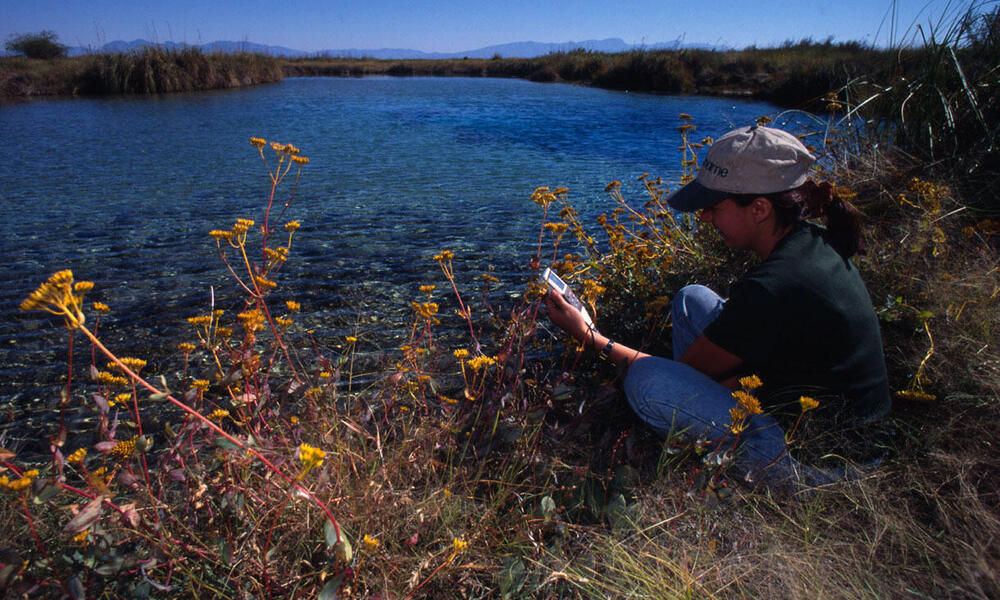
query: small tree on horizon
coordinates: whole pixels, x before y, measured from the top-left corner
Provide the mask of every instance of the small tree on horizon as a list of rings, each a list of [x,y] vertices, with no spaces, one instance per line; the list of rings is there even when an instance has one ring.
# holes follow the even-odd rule
[[[38,33],[28,33],[13,35],[5,42],[5,49],[10,52],[21,54],[28,58],[49,59],[65,56],[68,49],[66,45],[56,42],[58,35],[49,30],[44,30]]]

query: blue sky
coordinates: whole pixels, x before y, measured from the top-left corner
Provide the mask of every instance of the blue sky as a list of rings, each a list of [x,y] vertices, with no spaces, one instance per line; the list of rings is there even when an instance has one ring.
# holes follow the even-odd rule
[[[196,43],[224,40],[254,42],[310,51],[347,48],[406,48],[432,52],[459,52],[496,44],[521,41],[560,42],[619,37],[628,43],[689,42],[743,47],[752,44],[767,46],[808,37],[821,41],[832,35],[836,41],[856,40],[881,45],[888,44],[894,14],[898,32],[939,20],[942,13],[966,7],[972,0],[660,0],[366,0],[292,0],[288,2],[253,0],[0,0],[0,39],[15,33],[53,30],[64,44],[97,47],[109,41],[142,39]]]

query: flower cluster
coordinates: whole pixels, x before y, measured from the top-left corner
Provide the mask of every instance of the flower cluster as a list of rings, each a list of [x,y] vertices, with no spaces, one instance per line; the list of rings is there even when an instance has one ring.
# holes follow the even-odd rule
[[[439,310],[439,304],[432,302],[419,303],[417,302],[412,302],[411,305],[415,312],[424,320],[433,320],[437,322],[435,316]]]
[[[135,451],[136,440],[134,438],[129,440],[124,440],[117,442],[111,450],[112,456],[121,461],[126,460]]]
[[[298,454],[298,458],[306,471],[310,470],[322,464],[326,455],[326,452],[318,448],[302,442]]]
[[[9,480],[6,475],[0,477],[0,488],[6,489],[10,491],[19,491],[26,488],[31,485],[32,482],[38,475],[40,471],[33,469],[22,473],[19,479],[13,480]]]
[[[94,287],[94,283],[87,281],[74,282],[72,270],[64,270],[55,273],[19,305],[22,311],[41,310],[64,317],[68,329],[75,329],[84,324],[85,318],[82,309],[83,295]]]
[[[479,370],[492,365],[497,361],[493,358],[483,355],[468,360],[466,364],[474,371],[478,372]]]
[[[729,411],[731,422],[729,428],[732,434],[739,434],[746,430],[751,417],[763,413],[759,400],[751,393],[763,384],[756,375],[740,378],[739,383],[742,388],[731,393],[737,404]]]
[[[86,456],[87,452],[86,448],[79,448],[68,456],[65,461],[69,463],[75,465],[82,464]]]

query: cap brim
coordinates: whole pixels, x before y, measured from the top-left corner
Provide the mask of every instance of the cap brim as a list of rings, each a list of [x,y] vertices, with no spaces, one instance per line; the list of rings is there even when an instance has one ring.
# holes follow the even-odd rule
[[[683,212],[690,212],[700,210],[716,204],[733,194],[710,189],[701,184],[696,180],[689,183],[670,196],[668,200],[668,205],[675,210]]]

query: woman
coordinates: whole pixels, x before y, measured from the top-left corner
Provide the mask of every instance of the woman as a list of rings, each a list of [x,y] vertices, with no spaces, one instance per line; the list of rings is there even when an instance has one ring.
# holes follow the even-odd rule
[[[585,323],[581,315],[556,292],[550,292],[546,301],[552,322],[627,372],[623,388],[634,412],[662,436],[676,434],[711,440],[733,439],[731,410],[737,405],[731,392],[739,376],[756,374],[765,384],[758,392],[765,412],[752,417],[740,435],[735,464],[750,477],[759,475],[770,480],[797,477],[816,482],[825,479],[817,471],[803,467],[787,453],[786,430],[795,426],[781,420],[782,397],[798,407],[799,394],[822,396],[822,411],[829,423],[841,428],[855,428],[877,420],[889,412],[890,398],[878,324],[869,296],[850,258],[860,247],[860,218],[855,208],[834,194],[830,183],[816,184],[807,178],[815,159],[795,136],[778,129],[756,126],[734,130],[713,143],[696,179],[668,198],[669,206],[681,212],[699,211],[699,220],[715,227],[728,247],[757,253],[762,262],[734,283],[726,300],[705,286],[687,286],[677,293],[671,304],[674,360],[655,357],[613,341]],[[806,221],[824,216],[826,229]]]

